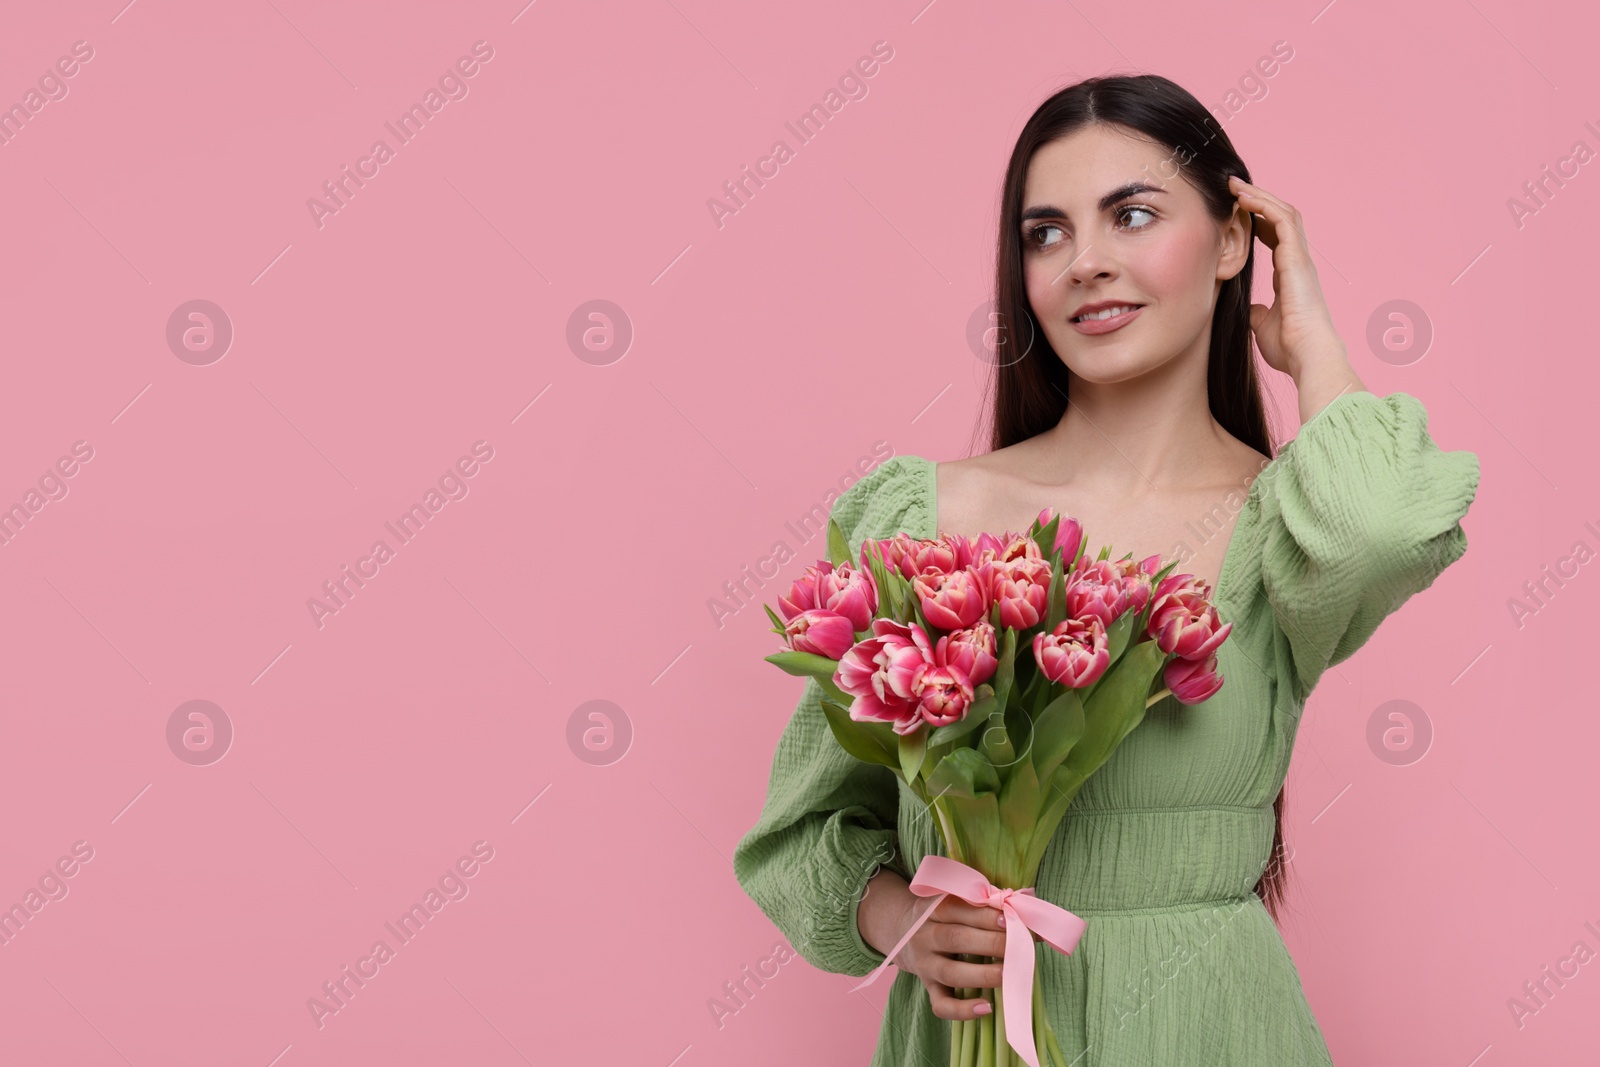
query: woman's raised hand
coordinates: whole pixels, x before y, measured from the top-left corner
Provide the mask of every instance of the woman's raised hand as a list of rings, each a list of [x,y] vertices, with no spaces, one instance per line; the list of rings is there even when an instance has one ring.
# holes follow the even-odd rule
[[[1249,322],[1257,344],[1268,365],[1299,380],[1301,367],[1330,353],[1344,354],[1345,348],[1335,329],[1322,292],[1298,209],[1261,188],[1234,176],[1228,182],[1242,207],[1256,217],[1255,233],[1272,252],[1274,305],[1251,304]]]

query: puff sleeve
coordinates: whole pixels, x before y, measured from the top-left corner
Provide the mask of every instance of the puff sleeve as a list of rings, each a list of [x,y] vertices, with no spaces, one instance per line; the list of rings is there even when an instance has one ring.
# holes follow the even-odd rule
[[[1399,391],[1382,397],[1360,390],[1340,395],[1309,420],[1262,475],[1270,479],[1260,496],[1264,536],[1261,561],[1263,589],[1288,644],[1297,698],[1305,700],[1325,669],[1348,659],[1375,631],[1382,621],[1465,553],[1467,541],[1460,522],[1475,496],[1480,474],[1479,458],[1470,451],[1442,451],[1427,432],[1427,414],[1418,398]]]
[[[807,678],[802,696],[776,747],[766,798],[758,820],[737,845],[732,858],[736,880],[803,957],[820,970],[857,976],[865,975],[885,958],[860,937],[856,910],[869,880],[886,862],[910,877],[894,860],[899,852],[898,829],[899,781],[890,769],[864,763],[845,753],[833,736],[821,710],[821,686]],[[885,538],[902,529],[919,537],[930,503],[916,457],[894,456],[854,483],[834,502],[831,510],[857,559],[865,537]]]

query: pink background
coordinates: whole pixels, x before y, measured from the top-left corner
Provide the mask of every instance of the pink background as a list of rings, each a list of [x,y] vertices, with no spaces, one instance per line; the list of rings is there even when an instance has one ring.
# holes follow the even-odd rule
[[[1520,1028],[1506,1003],[1600,926],[1600,864],[1594,849],[1597,741],[1588,659],[1599,576],[1590,562],[1520,628],[1507,604],[1600,526],[1594,463],[1593,263],[1600,179],[1582,170],[1519,227],[1507,203],[1600,126],[1593,17],[1574,5],[1451,4],[1023,5],[632,3],[341,4],[111,0],[11,6],[0,41],[0,103],[18,101],[80,39],[94,54],[0,151],[6,387],[0,394],[0,506],[64,486],[0,551],[6,617],[0,905],[21,900],[78,841],[94,854],[0,951],[0,1061],[69,1064],[866,1063],[887,991],[793,961],[719,1028],[707,1003],[782,938],[733,880],[728,857],[759,811],[773,749],[801,687],[760,659],[775,647],[756,604],[717,622],[709,603],[783,539],[800,554],[784,581],[824,552],[784,526],[840,487],[875,444],[943,460],[966,454],[986,366],[966,344],[967,321],[989,292],[998,181],[1020,123],[1053,90],[1093,73],[1158,71],[1214,107],[1261,185],[1301,208],[1330,307],[1369,388],[1421,397],[1436,441],[1482,457],[1468,553],[1314,694],[1289,782],[1293,882],[1285,934],[1337,1063],[1564,1064],[1600,1040],[1600,963],[1589,963]],[[320,228],[306,205],[479,40],[494,51],[453,99]],[[320,1027],[307,1005],[480,840],[492,854],[423,930]],[[1394,767],[1368,748],[1367,719],[1389,699],[1414,701],[1434,724],[1426,759]],[[195,366],[168,347],[168,318],[196,298],[220,305],[235,333],[223,358]],[[815,141],[800,146],[786,128],[880,40],[894,53]],[[218,705],[235,733],[223,759],[194,766],[167,741],[174,710],[194,699]],[[1365,341],[1370,317],[1402,298],[1432,321],[1431,349],[1383,361]],[[481,440],[491,452],[415,540],[402,546],[385,530]],[[720,229],[706,203],[782,137],[796,156]],[[337,613],[316,624],[306,603],[383,537],[397,551]],[[633,339],[580,360],[568,321],[593,299],[620,307]],[[580,760],[567,725],[593,699],[621,708],[605,765]],[[1284,438],[1298,427],[1291,382],[1268,371]],[[1249,76],[1278,40],[1294,50],[1269,80]],[[93,454],[59,482],[45,476],[81,440]],[[1258,300],[1270,295],[1268,250],[1258,247]]]

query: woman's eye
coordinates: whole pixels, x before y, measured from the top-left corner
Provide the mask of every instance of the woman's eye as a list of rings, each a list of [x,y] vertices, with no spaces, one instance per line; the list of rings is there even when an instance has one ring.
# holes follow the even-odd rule
[[[1054,224],[1045,223],[1034,227],[1028,231],[1027,241],[1030,246],[1037,249],[1048,247],[1058,241],[1040,241],[1041,232],[1052,230],[1060,232],[1062,228]]]
[[[1125,217],[1127,213],[1138,212],[1150,216],[1152,220],[1155,216],[1154,211],[1146,207],[1134,205],[1122,208],[1119,212],[1119,217]],[[1147,222],[1129,228],[1136,229],[1144,228],[1150,224]]]

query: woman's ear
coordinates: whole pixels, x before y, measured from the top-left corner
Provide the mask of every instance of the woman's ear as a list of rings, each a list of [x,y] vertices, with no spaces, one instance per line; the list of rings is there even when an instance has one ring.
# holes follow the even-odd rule
[[[1221,248],[1216,277],[1220,281],[1230,280],[1242,270],[1248,259],[1254,239],[1253,215],[1236,201],[1232,216],[1220,226]]]

